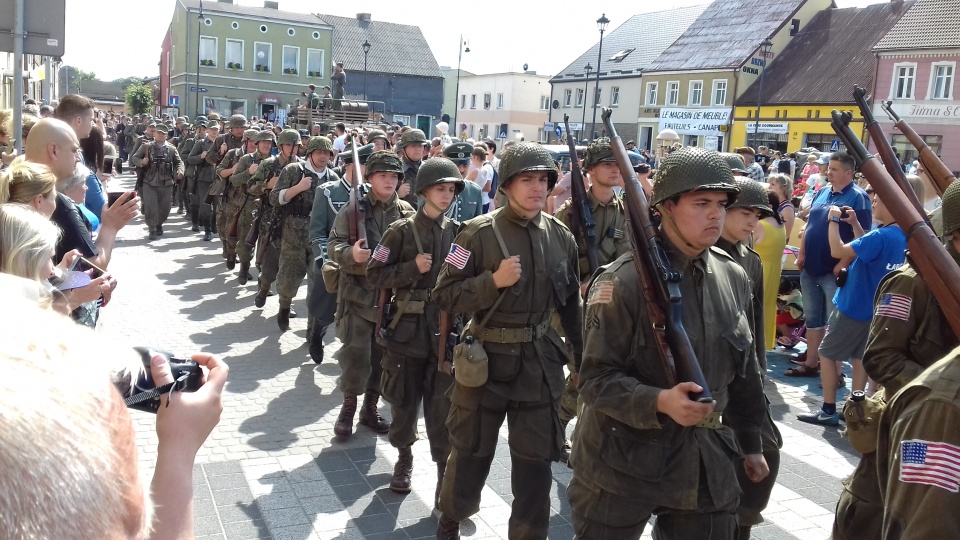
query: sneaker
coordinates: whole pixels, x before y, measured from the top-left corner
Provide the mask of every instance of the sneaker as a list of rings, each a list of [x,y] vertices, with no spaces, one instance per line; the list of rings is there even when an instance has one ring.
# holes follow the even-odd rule
[[[813,413],[806,413],[797,415],[798,420],[808,423],[815,424],[833,426],[839,425],[840,413],[838,412],[831,415],[827,414],[821,409],[820,409]]]

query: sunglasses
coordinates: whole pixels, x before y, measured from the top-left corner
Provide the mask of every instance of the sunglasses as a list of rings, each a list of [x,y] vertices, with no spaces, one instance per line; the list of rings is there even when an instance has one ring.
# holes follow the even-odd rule
[[[871,196],[874,194],[874,190],[870,189],[869,189],[865,191],[867,192],[866,193]]]

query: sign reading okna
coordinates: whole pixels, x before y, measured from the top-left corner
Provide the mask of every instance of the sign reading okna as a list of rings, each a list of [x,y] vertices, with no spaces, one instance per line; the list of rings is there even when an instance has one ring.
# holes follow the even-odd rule
[[[722,136],[721,127],[727,125],[732,108],[661,108],[659,120],[659,131],[671,129],[682,135],[693,135]]]

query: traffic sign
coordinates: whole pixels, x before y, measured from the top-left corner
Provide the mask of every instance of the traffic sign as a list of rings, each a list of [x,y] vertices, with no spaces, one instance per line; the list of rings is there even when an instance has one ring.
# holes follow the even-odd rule
[[[837,139],[833,139],[831,143],[830,150],[832,152],[836,152],[840,151],[840,147],[841,141]]]
[[[554,122],[544,122],[544,129],[547,130],[553,130],[556,126]]]
[[[556,126],[555,132],[558,138],[559,137],[562,135],[562,126],[558,126],[560,125]]]
[[[505,139],[507,136],[505,131],[500,131],[498,138],[503,139]]]
[[[172,107],[176,107],[179,106],[179,96],[174,95],[170,95],[169,97],[169,101],[168,105]]]
[[[207,88],[203,87],[198,87],[192,86],[194,87],[190,87],[190,91],[193,92],[207,92]]]

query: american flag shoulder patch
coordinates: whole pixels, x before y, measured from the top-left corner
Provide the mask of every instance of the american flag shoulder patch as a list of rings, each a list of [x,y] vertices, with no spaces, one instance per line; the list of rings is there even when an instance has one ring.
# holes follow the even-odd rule
[[[453,243],[450,250],[444,261],[450,264],[461,270],[464,269],[471,255],[470,251],[457,244]]]
[[[908,321],[910,316],[912,303],[912,298],[908,296],[897,294],[887,293],[882,296],[876,307],[875,315],[906,321]]]
[[[613,299],[614,283],[610,281],[606,281],[596,283],[590,288],[586,304],[589,306],[597,304],[605,304],[610,303]]]
[[[899,480],[905,483],[925,484],[941,488],[954,493],[960,492],[960,446],[939,442],[933,442],[914,439],[901,442],[901,460]]]
[[[383,263],[387,263],[390,253],[390,249],[382,244],[378,244],[373,253],[372,256],[374,259]]]

